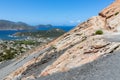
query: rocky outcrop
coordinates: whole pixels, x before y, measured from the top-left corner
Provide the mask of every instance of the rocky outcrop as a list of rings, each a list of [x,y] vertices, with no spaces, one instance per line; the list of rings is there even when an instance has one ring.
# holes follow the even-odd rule
[[[105,26],[109,29],[114,29],[114,31],[118,30],[119,32],[120,28],[119,30],[120,22],[119,23],[120,14],[120,0],[117,0],[109,6],[99,13],[99,17],[100,15],[103,19],[104,17],[105,22]]]
[[[23,80],[36,79],[41,77],[50,75],[58,73],[67,72],[72,69],[75,68],[82,66],[85,64],[92,62],[96,60],[101,57],[101,56],[106,55],[120,49],[120,42],[111,42],[105,39],[104,36],[104,35],[108,34],[110,35],[114,33],[119,31],[120,26],[120,14],[117,12],[120,12],[120,0],[117,0],[112,4],[101,12],[100,12],[99,16],[95,16],[84,22],[80,24],[72,30],[69,32],[65,34],[48,44],[44,46],[38,50],[36,54],[44,50],[41,55],[38,56],[26,63],[15,71],[14,71],[5,78],[5,80]],[[97,36],[96,31],[99,30],[103,31],[103,35],[98,35]]]
[[[109,6],[99,13],[99,15],[107,19],[108,19],[115,16],[119,14],[120,10],[120,0],[117,0]]]

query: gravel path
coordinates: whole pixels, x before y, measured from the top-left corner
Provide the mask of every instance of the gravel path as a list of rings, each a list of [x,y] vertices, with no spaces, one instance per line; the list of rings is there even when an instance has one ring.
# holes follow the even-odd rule
[[[118,32],[116,33],[104,35],[104,38],[109,41],[112,42],[120,42],[120,33]]]
[[[0,64],[0,69],[1,69],[9,65],[10,64],[11,64],[16,60],[9,60],[7,61],[6,61]]]
[[[6,76],[20,67],[27,62],[31,60],[36,57],[37,57],[41,54],[45,52],[45,51],[51,49],[49,48],[50,47],[46,48],[38,53],[32,54],[28,56],[17,61],[12,63],[11,65],[9,62],[9,65],[5,67],[0,69],[0,80],[3,80],[5,76]],[[4,64],[0,66],[6,66]]]

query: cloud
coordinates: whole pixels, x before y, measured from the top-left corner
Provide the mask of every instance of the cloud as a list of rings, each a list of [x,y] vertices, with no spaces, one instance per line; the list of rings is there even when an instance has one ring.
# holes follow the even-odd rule
[[[79,23],[82,21],[80,20],[75,21],[78,23]]]
[[[74,21],[70,21],[70,23],[76,23]]]
[[[73,24],[74,23],[80,23],[82,21],[80,20],[72,20],[69,22]]]

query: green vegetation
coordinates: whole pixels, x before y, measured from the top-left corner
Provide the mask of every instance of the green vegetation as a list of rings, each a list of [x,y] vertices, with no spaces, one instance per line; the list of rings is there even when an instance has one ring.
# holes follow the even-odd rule
[[[22,44],[29,45],[33,45],[37,42],[31,41],[33,40],[29,40],[25,41],[27,40],[24,40],[20,41],[16,41],[15,44]]]
[[[102,30],[98,30],[94,33],[97,35],[102,35],[103,33],[103,31]]]
[[[0,62],[3,61],[12,59],[19,55],[20,55],[29,50],[41,44],[41,42],[39,42],[32,40],[17,40],[13,41],[6,41],[0,42],[0,51],[1,49],[0,54]]]
[[[60,29],[52,29],[50,30],[45,31],[47,30],[45,30],[32,32],[19,32],[12,35],[14,36],[27,36],[40,38],[41,37],[57,37],[65,33],[65,31]]]
[[[6,49],[5,48],[4,53],[0,53],[0,61],[13,59],[17,54],[17,51],[15,49],[11,48],[10,49]]]
[[[118,15],[119,13],[120,12],[116,12],[115,15]]]

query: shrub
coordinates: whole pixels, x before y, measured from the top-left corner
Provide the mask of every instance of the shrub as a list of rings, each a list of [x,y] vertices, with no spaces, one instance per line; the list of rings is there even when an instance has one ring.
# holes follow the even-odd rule
[[[52,45],[51,48],[53,49],[57,49],[56,46]]]
[[[120,12],[116,12],[115,15],[118,15],[119,13]]]
[[[103,33],[103,31],[102,30],[98,30],[94,33],[97,35],[102,35]]]

